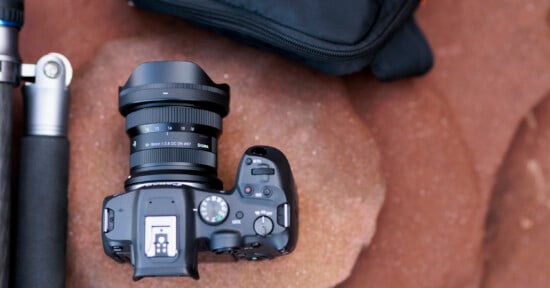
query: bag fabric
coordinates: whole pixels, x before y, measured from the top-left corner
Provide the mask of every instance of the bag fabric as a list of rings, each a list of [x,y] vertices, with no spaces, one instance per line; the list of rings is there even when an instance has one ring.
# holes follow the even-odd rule
[[[253,46],[271,50],[296,60],[327,74],[342,75],[360,71],[370,66],[374,75],[383,80],[392,80],[407,76],[419,75],[428,71],[433,64],[432,52],[425,38],[411,16],[418,4],[419,0],[341,0],[337,1],[323,0],[261,0],[132,0],[135,6],[154,11],[178,16]]]

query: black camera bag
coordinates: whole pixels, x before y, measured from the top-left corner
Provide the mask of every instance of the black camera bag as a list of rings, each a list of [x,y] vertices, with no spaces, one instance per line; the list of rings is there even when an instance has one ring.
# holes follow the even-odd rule
[[[381,80],[390,80],[402,77],[422,74],[428,71],[433,63],[433,57],[429,45],[411,15],[418,5],[419,0],[340,0],[336,1],[324,0],[159,0],[132,0],[135,6],[159,12],[178,16],[200,25],[245,42],[251,45],[272,50],[301,62],[322,72],[335,75],[342,75],[360,71],[367,67]]]

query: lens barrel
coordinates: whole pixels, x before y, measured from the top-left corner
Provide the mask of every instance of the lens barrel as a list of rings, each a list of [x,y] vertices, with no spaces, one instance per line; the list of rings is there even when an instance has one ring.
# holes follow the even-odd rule
[[[149,62],[139,65],[134,71],[124,86],[119,88],[119,109],[122,115],[126,117],[126,130],[130,140],[130,176],[126,182],[127,187],[144,184],[181,183],[201,188],[222,189],[222,184],[217,175],[217,152],[218,138],[222,132],[222,118],[229,113],[229,86],[225,84],[215,84],[199,66],[190,62],[162,61],[160,62]]]

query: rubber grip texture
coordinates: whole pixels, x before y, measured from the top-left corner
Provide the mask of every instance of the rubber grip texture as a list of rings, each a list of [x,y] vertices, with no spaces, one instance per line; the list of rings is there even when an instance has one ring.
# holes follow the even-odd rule
[[[21,146],[20,171],[18,201],[18,216],[16,220],[17,235],[16,239],[15,272],[15,287],[65,287],[65,280],[67,219],[69,154],[69,143],[67,138],[43,136],[27,136],[22,139]]]
[[[13,85],[5,83],[0,83],[0,288],[6,288],[10,286],[8,285],[10,269],[9,262],[10,223],[11,205],[10,195],[11,193],[10,182],[11,160],[10,162],[12,131],[12,101]]]

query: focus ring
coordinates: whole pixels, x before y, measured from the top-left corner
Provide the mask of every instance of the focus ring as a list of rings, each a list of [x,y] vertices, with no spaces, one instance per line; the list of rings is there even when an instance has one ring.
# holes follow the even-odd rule
[[[210,152],[192,149],[170,148],[164,148],[162,149],[156,149],[144,150],[133,153],[130,156],[130,168],[132,169],[138,166],[149,164],[163,164],[168,163],[172,164],[177,163],[189,163],[208,166],[216,169],[216,154]]]
[[[220,115],[210,111],[197,109],[195,108],[180,106],[166,106],[164,107],[155,107],[138,110],[127,115],[126,122],[126,131],[138,126],[143,125],[157,123],[192,123],[212,127],[220,131],[222,130],[222,119]]]
[[[226,95],[229,93],[222,89],[210,85],[206,85],[190,83],[151,83],[127,88],[123,88],[120,92],[120,96],[125,96],[132,93],[141,91],[149,89],[187,89],[203,91],[209,92],[221,95]]]

